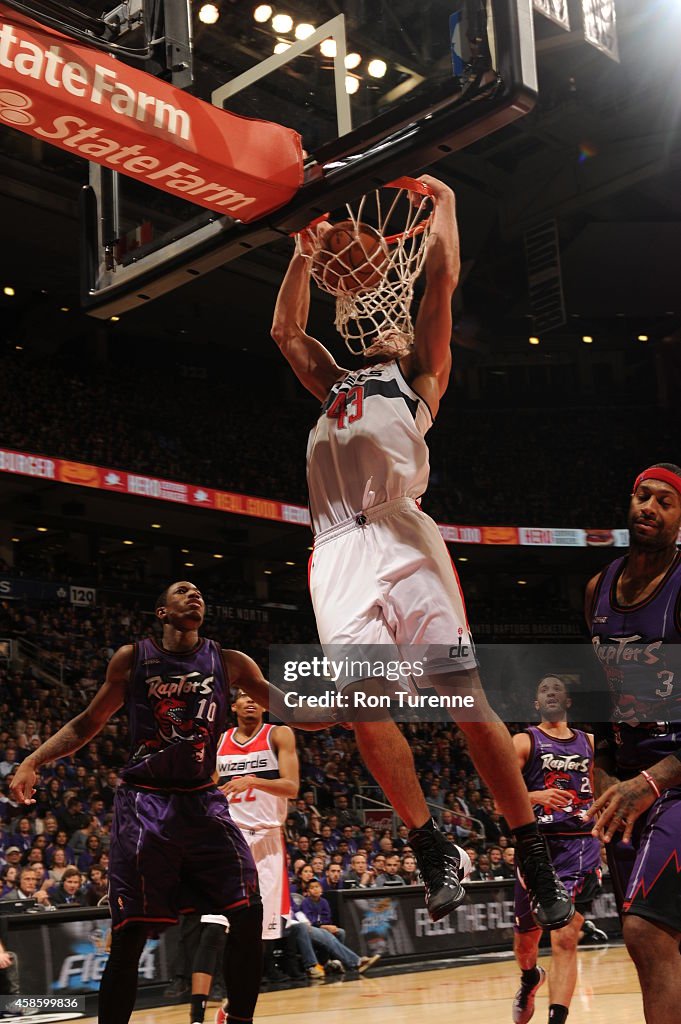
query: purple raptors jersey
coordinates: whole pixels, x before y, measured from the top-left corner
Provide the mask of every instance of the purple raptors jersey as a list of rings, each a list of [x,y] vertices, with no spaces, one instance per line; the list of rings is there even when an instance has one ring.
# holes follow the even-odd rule
[[[131,739],[131,758],[121,772],[123,782],[146,789],[189,791],[211,786],[219,738],[225,728],[229,703],[229,686],[224,669],[219,645],[212,640],[201,638],[194,649],[184,653],[166,651],[152,639],[148,638],[135,644],[134,664],[128,689],[127,706]]]
[[[585,813],[593,802],[592,778],[593,750],[587,734],[575,728],[571,738],[561,739],[550,736],[539,727],[531,726],[527,730],[531,743],[531,750],[523,771],[523,777],[528,790],[559,789],[569,794],[572,798],[570,803],[559,811],[536,804],[534,810],[541,831],[553,835],[591,835],[591,825],[584,820]]]
[[[591,633],[595,652],[604,669],[612,701],[617,763],[622,772],[635,774],[675,751],[681,744],[681,614],[681,555],[677,554],[665,576],[650,596],[634,605],[620,606],[617,600],[617,585],[626,560],[623,556],[608,565],[599,578],[591,615]]]

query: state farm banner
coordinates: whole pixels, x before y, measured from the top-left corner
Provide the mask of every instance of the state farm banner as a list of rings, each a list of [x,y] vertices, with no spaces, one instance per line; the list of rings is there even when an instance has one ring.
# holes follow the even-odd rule
[[[297,525],[310,526],[309,509],[303,506],[186,483],[35,454],[0,449],[0,472],[32,477],[131,496],[141,497]],[[437,524],[443,538],[447,543],[485,545],[566,546],[571,547],[601,546],[624,547],[628,546],[628,532],[625,528],[616,530],[501,526],[481,526]]]
[[[300,135],[283,125],[243,118],[217,108],[147,73],[131,68],[96,48],[91,48],[19,14],[0,3],[0,121],[34,137],[211,210],[249,222],[275,210],[291,199],[303,182],[303,162]]]

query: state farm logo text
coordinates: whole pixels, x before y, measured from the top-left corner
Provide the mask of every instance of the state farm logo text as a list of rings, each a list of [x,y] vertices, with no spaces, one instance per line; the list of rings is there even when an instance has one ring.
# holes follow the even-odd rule
[[[116,71],[96,63],[92,68],[66,57],[57,43],[44,49],[30,39],[18,37],[11,24],[1,24],[0,29],[0,65],[54,89],[60,89],[76,97],[84,98],[96,106],[108,105],[113,112],[153,126],[185,140],[189,139],[191,127],[189,113],[151,94],[134,88],[120,80]]]
[[[15,126],[28,126],[35,123],[35,118],[27,111],[32,105],[30,98],[20,93],[10,90],[0,90],[0,119],[6,123]]]

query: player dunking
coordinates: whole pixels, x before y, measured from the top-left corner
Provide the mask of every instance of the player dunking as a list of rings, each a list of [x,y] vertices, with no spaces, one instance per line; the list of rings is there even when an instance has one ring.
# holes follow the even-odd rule
[[[447,387],[451,366],[452,296],[457,284],[460,265],[454,194],[445,184],[427,175],[420,181],[432,191],[434,211],[425,263],[427,280],[413,335],[387,329],[365,350],[370,362],[356,373],[339,367],[327,349],[306,333],[310,299],[310,259],[296,252],[280,289],[271,334],[301,382],[323,405],[308,444],[308,482],[315,543],[311,565],[310,590],[322,645],[455,645],[460,637],[470,638],[460,587],[444,542],[435,524],[416,503],[426,489],[430,470],[425,438]],[[461,724],[477,769],[495,795],[497,805],[515,834],[519,861],[540,926],[561,927],[572,917],[573,905],[552,868],[544,839],[540,837],[508,731],[490,709],[479,681],[474,654],[469,654],[429,680],[441,693],[463,686],[474,693],[481,721]],[[407,826],[426,887],[426,903],[434,921],[448,914],[463,898],[461,859],[431,820],[406,740],[392,720],[354,723],[358,745],[366,764]],[[381,684],[373,680],[361,686],[366,693],[383,694]]]
[[[593,837],[585,815],[593,800],[592,784],[594,755],[593,736],[567,725],[567,713],[571,702],[564,679],[547,675],[538,685],[535,706],[540,715],[540,724],[514,736],[513,742],[540,828],[547,838],[554,866],[574,902],[576,913],[568,925],[551,933],[552,954],[549,981],[549,1024],[562,1024],[566,1021],[577,978],[577,947],[584,916],[600,889],[600,842]],[[536,992],[545,980],[545,971],[536,964],[541,931],[534,925],[525,891],[516,878],[514,953],[522,972],[521,985],[513,1001],[513,1024],[526,1024],[533,1017]]]
[[[681,556],[677,548],[681,519],[681,467],[663,462],[644,470],[635,481],[628,517],[630,544],[628,555],[615,560],[587,584],[586,614],[596,654],[604,668],[612,699],[612,726],[597,744],[595,781],[598,798],[590,813],[596,816],[595,832],[604,838],[623,923],[624,939],[639,975],[647,1024],[672,1024],[681,1014],[681,708],[679,690],[681,626]]]
[[[252,690],[265,705],[268,701],[268,685],[254,661],[238,651],[222,651],[216,642],[199,636],[206,605],[197,587],[188,581],[170,584],[157,601],[156,614],[163,627],[162,644],[148,638],[119,648],[109,663],[104,683],[87,708],[25,759],[14,776],[13,799],[22,804],[31,804],[39,766],[72,754],[91,740],[123,704],[127,704],[132,748],[115,798],[110,851],[111,952],[99,989],[99,1024],[127,1024],[136,998],[139,959],[148,936],[178,921],[178,913],[191,908],[227,914],[232,940],[224,965],[225,981],[231,995],[230,1020],[243,1024],[252,1020],[262,971],[262,909],[255,866],[247,842],[229,814],[227,800],[212,781],[219,738],[228,721],[230,684]]]
[[[299,766],[293,731],[288,726],[263,723],[264,709],[244,691],[239,690],[232,706],[238,725],[224,733],[218,744],[216,767],[219,787],[229,801],[231,817],[243,832],[257,866],[263,907],[262,939],[265,943],[281,938],[282,920],[290,915],[290,898],[282,827],[287,818],[288,799],[297,797],[299,786]],[[207,926],[203,928],[193,967],[190,1022],[200,1024],[204,1021],[206,1000],[211,986],[214,958],[214,931],[228,926],[228,918],[218,915],[203,915],[202,922]],[[224,1024],[227,1016],[223,1010],[218,1010],[217,1024]],[[228,988],[227,997],[231,1001],[232,993]]]

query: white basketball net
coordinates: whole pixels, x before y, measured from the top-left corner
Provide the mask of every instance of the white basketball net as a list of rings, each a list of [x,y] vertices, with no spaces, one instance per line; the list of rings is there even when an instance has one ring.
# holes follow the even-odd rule
[[[313,235],[312,252],[303,252],[298,235],[299,251],[311,259],[311,273],[317,285],[336,298],[335,325],[350,351],[359,356],[390,352],[398,358],[407,353],[413,342],[414,329],[410,313],[415,281],[423,266],[432,219],[433,205],[430,191],[421,183],[413,179],[403,178],[364,196],[354,204],[346,204],[348,217],[354,226],[356,235],[341,252],[332,252],[324,247],[324,232]],[[372,273],[373,268],[380,267],[379,281],[373,286],[349,291],[343,288],[343,280],[338,281],[338,276],[325,273],[325,262],[340,258],[353,246],[356,254],[358,243],[365,252],[359,236],[360,225],[370,225],[383,237],[387,251],[369,252],[364,263],[353,263],[358,280],[377,275]]]

